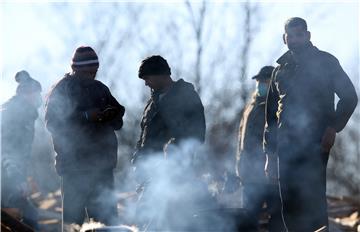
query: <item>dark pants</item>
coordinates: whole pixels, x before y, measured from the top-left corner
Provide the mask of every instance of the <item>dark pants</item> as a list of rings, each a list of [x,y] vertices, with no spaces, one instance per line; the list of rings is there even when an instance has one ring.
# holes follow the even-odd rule
[[[70,224],[75,223],[81,225],[86,217],[92,218],[107,225],[116,224],[117,208],[116,200],[114,196],[114,181],[113,170],[92,170],[94,171],[82,172],[77,172],[67,173],[62,176],[62,192],[63,214],[63,221]]]
[[[301,158],[286,162],[280,158],[280,176],[281,190],[284,210],[285,222],[289,231],[314,231],[324,226],[328,226],[327,206],[326,195],[326,169],[328,158],[328,153],[313,149]]]
[[[244,184],[243,189],[243,201],[244,207],[248,212],[251,219],[255,221],[250,223],[255,227],[259,228],[259,217],[262,211],[263,205],[266,201],[267,207],[267,212],[270,216],[269,220],[268,229],[271,232],[279,232],[284,231],[284,227],[281,212],[281,203],[279,194],[279,190],[277,185],[265,184],[252,184]]]

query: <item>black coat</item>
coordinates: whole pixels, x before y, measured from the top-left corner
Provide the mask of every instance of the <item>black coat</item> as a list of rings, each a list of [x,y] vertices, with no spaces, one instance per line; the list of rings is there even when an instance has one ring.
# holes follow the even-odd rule
[[[329,126],[334,128],[338,132],[344,128],[355,108],[357,103],[357,96],[354,87],[346,73],[344,72],[336,58],[330,54],[319,50],[310,44],[308,48],[301,54],[297,56],[288,51],[276,61],[280,64],[274,71],[272,76],[270,89],[267,97],[266,116],[267,127],[265,133],[265,137],[264,145],[266,153],[271,155],[277,153],[280,157],[289,153],[288,147],[295,153],[288,159],[304,156],[305,151],[315,146],[320,146],[321,140],[326,128]],[[335,109],[334,104],[335,98],[335,94],[340,98]]]
[[[261,97],[254,95],[252,100],[245,108],[240,122],[238,148],[236,160],[237,160],[237,172],[243,184],[246,183],[265,183],[265,174],[264,170],[265,164],[265,155],[262,144],[263,140],[263,136],[265,124],[265,97]]]
[[[58,82],[49,95],[46,107],[46,113],[45,115],[46,125],[52,136],[54,147],[57,154],[56,159],[56,168],[59,173],[80,170],[111,169],[115,167],[117,162],[117,139],[114,131],[120,129],[123,123],[122,118],[125,110],[111,94],[108,88],[102,83],[96,80],[67,74],[64,78]],[[97,108],[102,110],[110,106],[118,109],[118,113],[112,121],[108,122],[90,122],[84,116],[84,112],[93,109]]]
[[[175,143],[178,143],[186,139],[195,139],[201,142],[204,142],[206,128],[205,123],[204,108],[200,99],[192,84],[180,79],[172,85],[166,93],[161,94],[154,92],[153,93],[145,108],[141,122],[141,132],[139,140],[136,147],[135,159],[146,153],[158,152],[162,152],[165,144],[171,139],[175,139]]]
[[[264,136],[264,147],[271,163],[278,156],[280,179],[280,186],[286,225],[290,231],[313,231],[328,224],[326,193],[326,170],[329,154],[321,147],[321,141],[327,127],[332,127],[338,132],[342,130],[356,107],[357,101],[357,96],[353,85],[336,58],[328,53],[321,51],[311,44],[299,54],[288,52],[278,59],[279,66],[274,70],[271,80],[271,86],[267,96],[266,111],[266,128]],[[340,98],[335,109],[335,93]],[[270,174],[276,169],[269,169]],[[271,167],[277,167],[272,163]]]

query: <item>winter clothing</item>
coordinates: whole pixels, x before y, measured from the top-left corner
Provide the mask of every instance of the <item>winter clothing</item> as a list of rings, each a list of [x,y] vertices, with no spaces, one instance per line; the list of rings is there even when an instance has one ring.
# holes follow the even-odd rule
[[[328,53],[319,50],[310,43],[305,50],[296,53],[288,51],[277,60],[279,66],[274,70],[271,82],[271,86],[267,97],[266,110],[266,128],[264,136],[264,149],[270,160],[276,160],[277,155],[279,159],[281,188],[283,199],[285,218],[289,231],[312,231],[328,224],[326,208],[326,169],[328,157],[328,153],[323,150],[321,146],[322,137],[327,127],[335,128],[337,132],[341,131],[347,123],[357,104],[357,96],[353,85],[335,57]],[[335,93],[340,99],[335,110],[334,106]]]
[[[37,109],[31,105],[21,96],[17,95],[13,97],[2,106],[3,109],[2,114],[2,165],[7,173],[11,180],[16,180],[16,182],[23,183],[25,182],[28,174],[26,171],[30,165],[29,166],[29,161],[31,158],[32,145],[35,131],[34,130],[35,120],[37,119],[38,115]]]
[[[154,91],[145,108],[141,122],[141,132],[139,140],[136,147],[137,151],[134,157],[136,160],[140,156],[146,155],[153,152],[162,152],[165,144],[171,139],[175,139],[175,143],[179,143],[183,140],[191,138],[203,142],[205,138],[205,125],[204,108],[198,95],[195,91],[193,85],[181,79],[172,85],[168,91],[164,93],[161,93]]]
[[[99,67],[99,63],[97,54],[95,52],[91,47],[85,46],[81,46],[76,49],[72,59],[72,63],[71,64],[72,70],[77,71],[97,71]]]
[[[117,158],[117,139],[114,131],[119,130],[122,126],[122,117],[124,113],[124,107],[120,105],[112,95],[107,87],[99,81],[88,78],[84,78],[75,74],[66,74],[64,78],[54,87],[50,94],[47,102],[45,119],[47,127],[53,138],[54,148],[57,154],[56,159],[57,170],[60,174],[68,171],[79,170],[112,169],[116,166]],[[101,112],[105,112],[108,108],[112,108],[116,113],[113,117],[106,120]]]
[[[123,123],[122,119],[125,109],[116,100],[105,85],[99,81],[86,77],[82,77],[80,73],[66,74],[64,78],[59,81],[51,92],[48,98],[45,117],[46,125],[52,136],[55,152],[56,150],[56,168],[58,173],[62,176],[63,214],[65,222],[72,223],[81,223],[83,219],[85,206],[88,209],[89,217],[94,217],[100,220],[104,223],[111,223],[110,215],[116,216],[116,202],[110,197],[110,193],[113,189],[113,170],[116,166],[117,160],[117,139],[114,131],[120,129]],[[106,218],[99,216],[99,212],[103,213]],[[96,210],[90,210],[96,208]]]
[[[256,95],[255,93],[251,102],[245,108],[243,115],[241,119],[239,131],[239,140],[237,156],[237,172],[243,184],[246,183],[265,183],[266,181],[264,169],[265,165],[265,155],[262,148],[263,134],[264,129],[265,125],[265,97],[261,97]]]
[[[199,184],[195,179],[194,170],[188,166],[194,167],[194,154],[197,146],[204,141],[205,135],[205,124],[204,109],[200,99],[192,84],[180,79],[172,84],[166,91],[153,91],[152,95],[145,108],[141,122],[141,132],[139,141],[137,142],[136,151],[132,160],[136,167],[136,175],[138,183],[145,184],[143,195],[138,203],[137,215],[136,219],[140,225],[152,222],[154,227],[150,227],[150,230],[174,230],[179,229],[178,225],[181,220],[175,215],[170,214],[174,208],[183,212],[188,212],[190,217],[198,203],[199,199],[207,199]],[[165,194],[167,192],[159,191],[158,185],[152,183],[167,183],[167,181],[172,181],[176,182],[176,189],[172,189],[187,196],[174,199]],[[166,161],[161,159],[164,163],[158,163],[159,167],[149,166],[147,162],[140,162],[148,158],[154,158],[156,154],[165,154],[167,157]],[[189,151],[183,146],[182,142],[188,142],[190,139],[197,143],[185,144],[191,147]],[[159,214],[152,210],[150,210],[155,204],[163,214]],[[164,171],[168,169],[171,173]]]
[[[237,174],[240,178],[243,188],[243,207],[247,209],[252,218],[258,219],[262,209],[263,203],[266,201],[268,213],[271,215],[269,231],[278,231],[282,227],[281,212],[280,214],[281,204],[277,185],[269,183],[265,176],[265,154],[262,147],[263,135],[265,124],[265,96],[259,96],[256,91],[253,95],[252,101],[246,106],[240,123],[239,134],[239,139],[238,150],[236,160],[237,161],[236,170]],[[253,226],[258,226],[258,220],[252,222]]]
[[[40,97],[41,86],[39,82],[31,78],[26,71],[21,71],[16,74],[15,79],[19,84],[17,88],[17,94],[5,103],[2,106],[1,137],[1,195],[1,203],[2,207],[6,207],[19,208],[23,214],[24,222],[37,229],[37,212],[34,206],[27,198],[27,194],[29,187],[27,183],[27,178],[29,175],[29,167],[31,167],[31,153],[35,130],[35,121],[38,117],[37,109],[28,98],[28,94],[34,94]]]

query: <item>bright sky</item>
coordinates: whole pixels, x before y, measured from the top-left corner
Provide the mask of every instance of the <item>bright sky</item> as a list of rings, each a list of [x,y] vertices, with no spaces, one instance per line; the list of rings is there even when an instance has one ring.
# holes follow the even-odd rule
[[[322,50],[328,51],[337,57],[356,85],[360,85],[359,76],[359,3],[355,1],[330,1],[330,3],[319,2],[313,3],[308,2],[298,3],[286,1],[278,1],[269,3],[260,2],[261,12],[266,20],[254,42],[254,59],[251,63],[249,75],[256,73],[260,65],[271,62],[263,52],[272,52],[281,46],[283,52],[287,48],[281,45],[282,41],[283,24],[286,19],[293,16],[303,17],[307,20],[309,29],[312,33],[312,40],[315,45]],[[63,73],[69,69],[69,59],[64,59],[64,54],[71,54],[62,42],[55,34],[53,28],[49,28],[48,20],[53,20],[49,14],[49,18],[39,18],[38,12],[47,10],[47,3],[32,3],[8,1],[0,4],[1,8],[0,15],[1,48],[0,65],[1,71],[0,88],[0,97],[1,103],[15,93],[16,84],[13,80],[14,75],[18,70],[27,69],[29,73],[42,82],[45,92],[59,77],[59,73]],[[40,60],[38,54],[44,54]],[[231,3],[238,4],[237,0]],[[50,66],[53,72],[48,71]],[[277,52],[274,56],[280,56]],[[45,63],[51,59],[51,63]]]

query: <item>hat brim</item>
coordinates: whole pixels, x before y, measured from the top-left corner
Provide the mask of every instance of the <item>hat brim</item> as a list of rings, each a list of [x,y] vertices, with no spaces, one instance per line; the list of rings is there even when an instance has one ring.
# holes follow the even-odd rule
[[[267,76],[268,75],[258,75],[260,74],[253,76],[252,79],[261,80],[271,79],[271,74]]]

